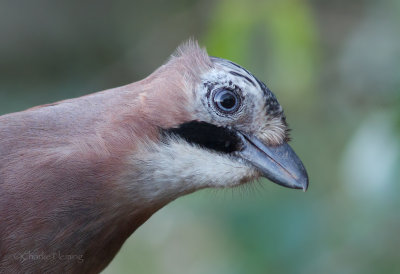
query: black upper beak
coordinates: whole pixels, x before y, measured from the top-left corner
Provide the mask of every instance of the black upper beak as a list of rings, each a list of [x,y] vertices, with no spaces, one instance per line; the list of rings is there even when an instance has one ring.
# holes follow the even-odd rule
[[[241,133],[237,133],[242,140],[243,147],[237,154],[254,166],[261,172],[263,176],[276,183],[285,187],[307,190],[309,181],[307,173],[304,166],[301,161],[290,146],[286,143],[278,146],[267,146],[254,136]]]

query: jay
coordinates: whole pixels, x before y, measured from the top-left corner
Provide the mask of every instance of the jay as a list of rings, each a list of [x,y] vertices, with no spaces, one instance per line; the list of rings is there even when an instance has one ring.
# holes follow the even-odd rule
[[[244,68],[228,60],[210,56],[192,40],[178,48],[170,60],[142,81],[77,98],[40,106],[0,117],[0,272],[43,272],[98,273],[106,267],[129,236],[155,212],[178,197],[205,188],[223,188],[236,186],[264,177],[282,186],[306,190],[308,186],[308,176],[302,163],[289,145],[288,127],[282,107],[267,86]]]

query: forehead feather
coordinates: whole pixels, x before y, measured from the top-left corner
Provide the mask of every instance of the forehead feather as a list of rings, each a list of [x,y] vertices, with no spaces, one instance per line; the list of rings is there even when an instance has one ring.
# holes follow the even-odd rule
[[[229,78],[237,80],[236,82],[244,83],[245,86],[247,86],[249,91],[253,91],[253,95],[257,97],[265,103],[266,115],[277,116],[283,115],[283,110],[275,96],[267,86],[261,81],[251,73],[247,70],[239,65],[231,61],[224,59],[216,57],[211,57],[211,59],[216,65],[219,69],[224,71],[228,75],[234,76]]]
[[[242,88],[249,87],[243,90],[244,94],[251,92],[262,101],[264,102],[267,115],[276,116],[283,115],[283,111],[275,96],[267,86],[250,72],[241,66],[231,61],[217,57],[210,57],[205,49],[200,47],[197,41],[191,39],[180,45],[170,59],[169,64],[177,68],[182,68],[185,72],[186,83],[192,89],[196,83],[201,83],[202,80],[206,80],[209,87],[214,87],[219,84],[222,85],[231,82],[236,83],[242,83]],[[208,79],[201,79],[201,75],[207,75]]]

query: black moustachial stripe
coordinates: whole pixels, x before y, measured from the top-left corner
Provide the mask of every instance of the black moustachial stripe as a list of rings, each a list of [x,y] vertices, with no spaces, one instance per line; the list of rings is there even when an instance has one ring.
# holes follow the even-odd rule
[[[240,150],[241,146],[241,140],[236,133],[232,130],[224,127],[220,127],[213,125],[209,123],[196,121],[192,121],[180,125],[179,127],[175,128],[164,129],[163,134],[168,136],[169,135],[176,135],[184,139],[189,143],[198,145],[202,147],[220,152],[229,153]]]

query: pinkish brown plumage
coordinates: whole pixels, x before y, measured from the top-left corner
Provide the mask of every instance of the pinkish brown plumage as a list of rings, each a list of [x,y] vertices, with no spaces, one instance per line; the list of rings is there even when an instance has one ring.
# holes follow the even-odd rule
[[[268,173],[258,159],[253,165],[251,153],[246,153],[248,144],[245,138],[255,138],[273,149],[286,145],[287,128],[283,112],[272,93],[256,78],[235,64],[222,59],[211,58],[192,41],[178,50],[176,55],[144,80],[129,85],[100,92],[78,98],[38,107],[0,117],[0,272],[46,272],[74,272],[97,273],[109,263],[129,235],[156,211],[177,197],[205,187],[227,187],[247,182],[261,175],[286,186],[306,188],[308,181],[303,167],[296,157],[294,164],[289,162],[286,175]],[[230,116],[217,110],[211,100],[219,85],[224,85],[241,96],[241,106]],[[195,134],[191,131],[202,128],[208,132]],[[62,259],[64,255],[75,255],[74,259]],[[300,171],[290,170],[295,163]],[[42,255],[38,260],[28,255]],[[289,174],[289,179],[279,178]]]

